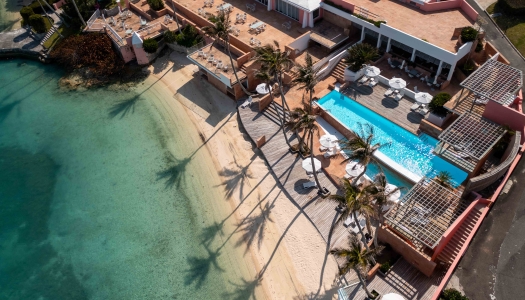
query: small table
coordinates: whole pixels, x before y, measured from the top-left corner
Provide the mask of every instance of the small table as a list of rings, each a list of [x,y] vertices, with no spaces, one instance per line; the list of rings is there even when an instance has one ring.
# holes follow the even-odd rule
[[[221,11],[229,10],[232,5],[229,3],[224,3],[218,7],[218,10]]]
[[[413,69],[409,71],[409,74],[413,75],[414,77],[418,77],[420,75],[418,71],[414,69]]]
[[[128,35],[132,34],[132,31],[133,33],[132,29],[128,29],[127,31],[126,29],[126,33],[125,31],[126,35]]]
[[[394,60],[393,59],[392,64],[394,67],[399,67],[401,64],[402,63],[396,60]]]
[[[263,25],[265,23],[261,21],[257,21],[257,22],[251,25],[250,24],[250,29],[255,29]]]

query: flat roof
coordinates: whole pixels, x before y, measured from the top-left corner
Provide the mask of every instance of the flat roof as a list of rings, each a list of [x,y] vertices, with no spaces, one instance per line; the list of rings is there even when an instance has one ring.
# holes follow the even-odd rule
[[[230,62],[229,56],[223,46],[217,43],[210,49],[210,45],[205,46],[199,50],[192,53],[187,56],[201,67],[218,76],[221,74],[230,79],[231,83],[235,83],[236,79],[233,71],[233,67]],[[240,71],[237,67],[235,62],[238,57],[232,53],[232,55],[239,79],[241,80],[247,76]],[[213,62],[207,59],[213,56],[213,59],[218,62]],[[223,67],[221,68],[217,68],[217,63],[221,63]],[[206,57],[199,54],[200,51],[206,55]],[[225,64],[228,67],[227,71],[224,71]]]
[[[311,12],[319,8],[320,6],[320,0],[285,0],[283,1],[288,2],[293,5],[308,11]]]
[[[453,53],[457,52],[456,46],[457,40],[452,38],[455,29],[467,26],[471,26],[475,23],[459,8],[430,12],[425,12],[416,7],[394,0],[371,1],[367,0],[348,0],[348,2],[355,5],[366,9],[371,13],[378,15],[390,26],[418,38],[427,40],[430,43]]]

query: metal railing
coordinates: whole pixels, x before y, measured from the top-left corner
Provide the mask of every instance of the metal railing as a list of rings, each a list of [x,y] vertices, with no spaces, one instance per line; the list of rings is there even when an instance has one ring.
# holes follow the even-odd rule
[[[110,34],[114,36],[114,38],[118,41],[123,45],[124,45],[124,41],[123,40],[117,32],[110,26],[106,26],[106,28],[112,33]]]
[[[161,28],[161,21],[158,21],[158,22],[151,24],[137,31],[138,34],[141,34],[145,32],[148,34],[154,30],[156,30],[158,26],[159,31]]]
[[[99,18],[101,14],[99,9],[98,8],[90,18],[87,23],[87,27],[89,28],[93,25],[96,20],[97,19]]]

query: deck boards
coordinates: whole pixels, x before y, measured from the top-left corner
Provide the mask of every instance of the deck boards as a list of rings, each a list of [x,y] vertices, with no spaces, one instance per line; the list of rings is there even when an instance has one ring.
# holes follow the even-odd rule
[[[300,156],[289,151],[286,142],[277,122],[274,122],[276,115],[271,107],[263,112],[258,112],[258,105],[253,105],[249,108],[239,108],[239,115],[244,127],[253,142],[265,135],[267,141],[260,149],[272,171],[282,186],[285,193],[300,209],[311,222],[331,248],[345,246],[347,245],[348,237],[352,232],[341,224],[335,224],[339,214],[335,209],[335,204],[318,196],[316,188],[305,190],[301,184],[309,180],[301,165],[302,160]],[[400,266],[414,278],[410,281],[403,277],[382,283],[376,275],[370,284],[376,284],[381,291],[395,290],[396,281],[405,284],[410,292],[419,295],[421,288],[425,288],[422,294],[432,294],[436,286],[427,284],[426,276],[407,263],[407,266]],[[320,184],[335,194],[338,189],[322,171],[319,175]],[[354,282],[358,279],[356,272],[352,271],[345,275],[346,282]],[[287,132],[290,142],[294,138],[291,132]],[[413,297],[408,299],[431,299],[426,297]],[[416,283],[422,281],[423,285]]]

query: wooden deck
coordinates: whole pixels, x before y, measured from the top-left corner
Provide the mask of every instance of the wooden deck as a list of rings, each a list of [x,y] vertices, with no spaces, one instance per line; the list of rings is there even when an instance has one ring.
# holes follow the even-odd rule
[[[393,122],[407,130],[416,134],[423,117],[418,113],[410,111],[410,108],[415,102],[411,99],[404,97],[398,102],[390,98],[384,96],[385,91],[389,88],[380,83],[373,88],[355,83],[350,83],[349,86],[341,91],[346,95],[361,104]]]
[[[462,94],[460,93],[456,95],[443,106],[459,115],[461,115],[466,112],[472,112],[479,115],[483,115],[485,109],[485,105],[473,105],[474,100],[475,96],[466,89]]]
[[[279,124],[275,110],[270,108],[261,113],[258,112],[258,104],[244,109],[239,108],[239,115],[245,129],[250,137],[254,142],[265,136],[266,142],[260,149],[272,171],[282,186],[283,190],[312,223],[331,248],[335,247],[346,246],[349,234],[354,234],[341,224],[333,226],[339,215],[335,208],[335,204],[318,196],[316,188],[306,190],[302,187],[303,183],[309,180],[301,166],[302,158],[296,154],[292,154],[289,150],[283,135],[279,128]],[[426,276],[408,264],[398,268],[410,273],[410,281],[404,277],[403,273],[398,273],[400,277],[387,282],[381,286],[377,284],[377,289],[383,290],[398,289],[401,283],[415,295],[423,295],[432,294],[437,285],[433,282],[429,284]],[[334,194],[337,192],[337,188],[322,171],[319,176],[320,183]],[[356,272],[352,271],[344,275],[347,283],[358,281]],[[296,138],[291,133],[287,132],[290,141]],[[377,275],[371,283],[379,280]],[[409,299],[430,299],[426,297]],[[365,298],[352,298],[356,300]]]

